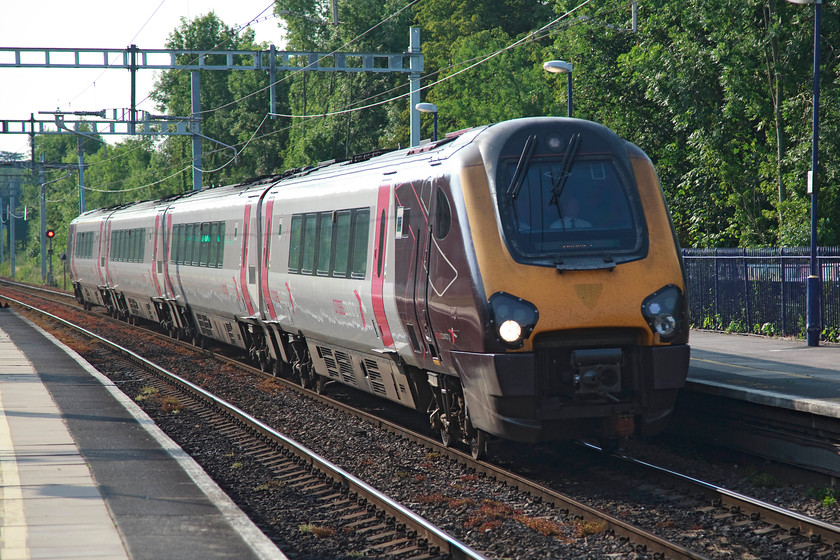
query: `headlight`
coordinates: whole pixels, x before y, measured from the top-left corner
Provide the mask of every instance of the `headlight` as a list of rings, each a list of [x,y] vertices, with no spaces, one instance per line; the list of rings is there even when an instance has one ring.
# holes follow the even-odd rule
[[[490,297],[488,301],[491,317],[491,321],[498,337],[504,344],[512,348],[518,348],[522,346],[525,339],[529,337],[537,323],[539,314],[537,308],[529,302],[505,292],[497,292]]]
[[[661,340],[668,341],[676,332],[680,326],[683,304],[683,295],[679,288],[673,285],[668,285],[647,297],[643,302],[641,310],[652,331],[660,336]]]

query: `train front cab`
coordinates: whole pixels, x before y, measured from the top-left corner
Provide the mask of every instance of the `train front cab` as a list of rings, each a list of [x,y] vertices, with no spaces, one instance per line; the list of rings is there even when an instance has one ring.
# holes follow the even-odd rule
[[[482,145],[482,156],[464,166],[461,178],[478,265],[487,300],[488,328],[485,352],[451,352],[462,383],[470,420],[474,427],[509,440],[531,441],[593,437],[605,442],[634,434],[652,435],[661,431],[669,420],[678,389],[684,385],[689,359],[687,312],[682,264],[666,205],[652,164],[643,152],[599,125],[584,121],[560,119],[533,119],[529,126],[518,126],[516,121],[499,126],[495,140]],[[619,202],[618,225],[598,226],[595,214],[577,213],[570,199],[572,195],[612,189],[609,202]],[[588,225],[575,230],[569,221],[573,214]],[[605,211],[604,200],[594,210]]]

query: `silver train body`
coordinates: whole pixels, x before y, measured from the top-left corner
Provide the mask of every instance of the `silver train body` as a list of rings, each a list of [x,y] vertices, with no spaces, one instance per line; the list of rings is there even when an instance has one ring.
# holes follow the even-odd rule
[[[611,440],[634,433],[651,434],[662,430],[687,372],[689,354],[682,264],[664,199],[651,163],[642,151],[598,124],[576,119],[532,118],[479,127],[421,147],[335,162],[163,199],[89,211],[71,222],[68,266],[77,298],[87,306],[105,306],[114,316],[157,323],[172,334],[202,343],[212,341],[242,348],[266,370],[292,375],[318,388],[330,379],[425,412],[445,441],[467,441],[480,456],[489,436],[525,441],[590,437]]]

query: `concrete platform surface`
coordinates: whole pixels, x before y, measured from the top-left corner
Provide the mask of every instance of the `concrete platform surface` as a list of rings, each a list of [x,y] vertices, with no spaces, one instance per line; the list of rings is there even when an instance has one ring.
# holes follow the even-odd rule
[[[809,347],[804,340],[699,331],[692,331],[690,335],[691,357],[687,388],[694,390],[723,395],[752,402],[840,418],[840,346],[833,344],[822,344],[816,347]]]
[[[56,339],[7,308],[0,311],[0,556],[3,560],[83,558],[88,560],[111,559],[286,559],[283,554],[176,443],[172,442],[132,400],[121,393],[111,382]]]

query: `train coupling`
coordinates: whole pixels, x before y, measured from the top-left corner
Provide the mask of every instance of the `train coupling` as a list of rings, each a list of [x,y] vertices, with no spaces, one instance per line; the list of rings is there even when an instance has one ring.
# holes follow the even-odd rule
[[[575,392],[579,394],[599,394],[603,395],[621,390],[621,368],[623,361],[623,351],[619,348],[603,348],[599,349],[590,349],[576,350],[571,353],[571,364],[574,374],[574,380]]]

